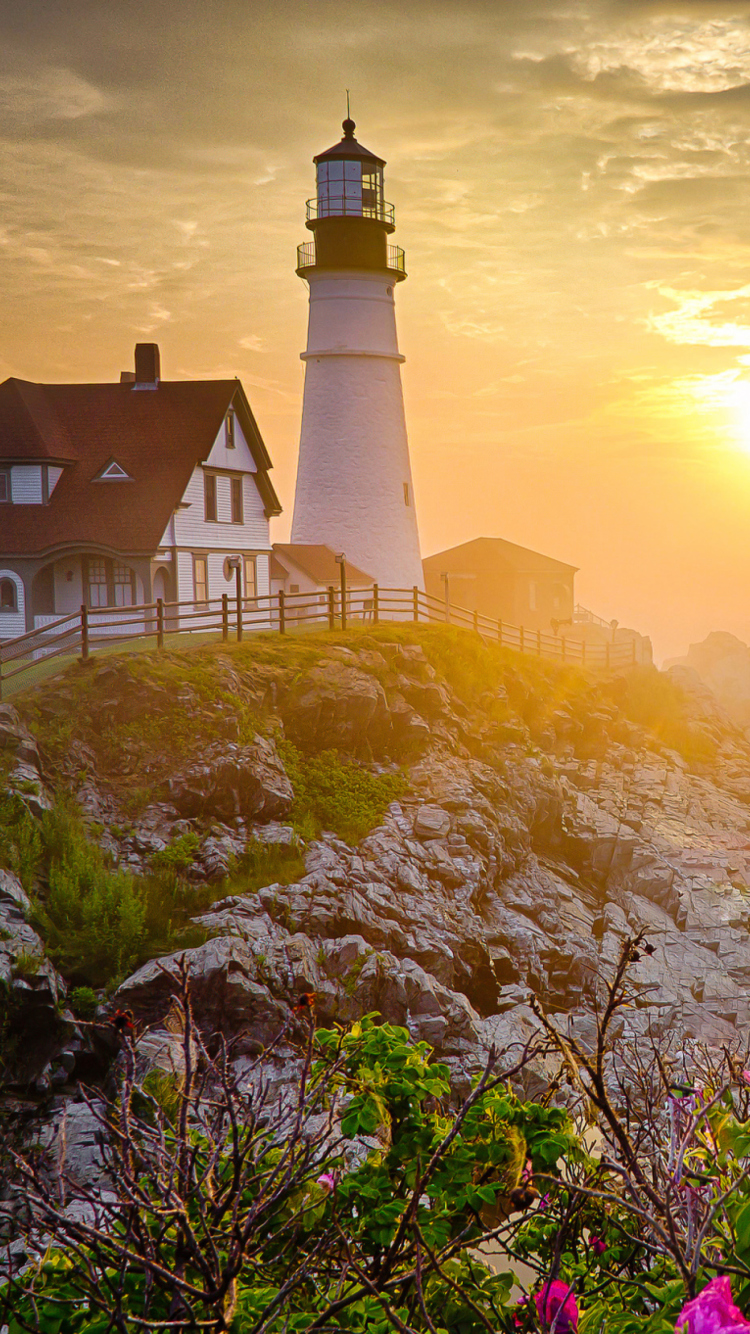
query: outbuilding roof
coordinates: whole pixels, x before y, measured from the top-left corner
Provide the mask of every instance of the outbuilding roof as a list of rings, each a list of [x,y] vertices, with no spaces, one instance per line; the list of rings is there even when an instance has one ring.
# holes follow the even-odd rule
[[[239,380],[195,381],[159,381],[145,390],[128,383],[40,385],[11,378],[0,385],[0,464],[42,462],[65,465],[47,505],[9,504],[0,509],[0,555],[30,555],[86,545],[106,551],[148,555],[156,549],[197,465],[206,461],[230,406],[234,409],[258,470],[252,474],[268,518],[282,510],[268,474],[272,464]],[[96,480],[113,459],[126,472],[128,480]]]
[[[465,572],[475,568],[499,567],[518,573],[536,574],[560,572],[575,572],[580,568],[500,538],[492,537],[481,537],[432,555],[423,561],[423,567],[433,569],[439,563],[441,572],[451,573],[451,566],[455,566],[455,572]]]
[[[274,554],[283,567],[285,561],[294,565],[316,583],[326,586],[332,585],[338,586],[340,579],[340,567],[336,560],[334,550],[325,544],[277,544],[273,546]],[[374,577],[346,561],[346,576],[349,586],[369,587],[375,582]]]

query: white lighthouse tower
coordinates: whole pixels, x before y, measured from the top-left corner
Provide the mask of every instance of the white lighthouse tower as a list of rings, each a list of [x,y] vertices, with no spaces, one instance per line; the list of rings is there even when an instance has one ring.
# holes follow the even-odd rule
[[[344,138],[332,148],[314,158],[317,170],[317,196],[307,204],[307,223],[314,240],[298,248],[298,274],[309,284],[309,321],[299,461],[291,539],[293,543],[323,543],[345,554],[347,561],[370,573],[382,587],[424,587],[401,383],[394,300],[395,286],[406,278],[404,251],[387,242],[394,229],[394,208],[383,200],[383,162],[354,139],[355,122],[343,121]]]

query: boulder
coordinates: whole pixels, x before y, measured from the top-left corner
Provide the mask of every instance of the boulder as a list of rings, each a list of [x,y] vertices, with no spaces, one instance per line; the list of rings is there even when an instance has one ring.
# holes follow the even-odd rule
[[[169,779],[170,801],[180,815],[188,818],[207,817],[223,820],[232,820],[239,816],[255,820],[279,820],[289,813],[294,799],[293,791],[272,741],[256,735],[252,746],[240,746],[235,743],[219,743],[206,749],[200,759]]]

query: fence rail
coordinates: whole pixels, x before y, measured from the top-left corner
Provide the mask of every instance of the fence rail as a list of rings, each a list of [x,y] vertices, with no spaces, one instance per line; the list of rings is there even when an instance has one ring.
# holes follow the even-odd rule
[[[630,667],[637,663],[636,640],[591,644],[563,633],[552,634],[513,625],[449,603],[414,588],[381,588],[377,585],[365,589],[328,588],[327,593],[268,594],[250,598],[226,595],[201,602],[167,602],[163,600],[121,608],[82,608],[18,637],[0,642],[0,698],[50,675],[49,664],[65,657],[87,660],[95,648],[124,644],[163,647],[170,639],[182,643],[209,638],[241,641],[244,635],[263,631],[283,634],[308,628],[347,629],[350,625],[400,621],[428,624],[451,624],[515,651],[597,670]]]

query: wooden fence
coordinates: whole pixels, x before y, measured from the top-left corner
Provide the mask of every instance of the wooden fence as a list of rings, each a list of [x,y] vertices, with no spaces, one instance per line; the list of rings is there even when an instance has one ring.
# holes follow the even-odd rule
[[[629,667],[637,662],[636,640],[590,644],[581,639],[517,627],[458,606],[450,605],[417,589],[371,587],[367,590],[348,589],[342,601],[340,591],[331,587],[324,593],[272,594],[249,599],[227,595],[204,602],[156,602],[120,608],[90,608],[82,605],[78,612],[52,620],[22,636],[0,642],[0,698],[49,674],[49,664],[60,658],[88,659],[94,648],[138,642],[162,649],[167,641],[212,638],[241,641],[245,635],[262,631],[284,634],[316,627],[345,630],[348,626],[398,621],[455,625],[515,651],[588,668],[609,669]]]

